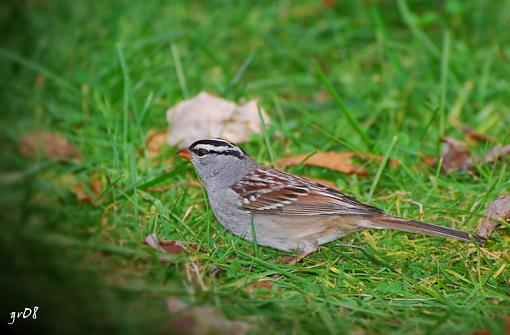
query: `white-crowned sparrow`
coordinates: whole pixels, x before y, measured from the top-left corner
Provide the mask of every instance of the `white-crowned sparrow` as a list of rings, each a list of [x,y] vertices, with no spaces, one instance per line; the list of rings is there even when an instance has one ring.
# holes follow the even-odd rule
[[[192,162],[206,189],[211,207],[216,217],[222,225],[233,233],[252,241],[252,231],[255,231],[256,243],[285,251],[299,250],[302,257],[316,251],[319,245],[332,241],[350,233],[366,229],[392,229],[415,233],[452,238],[471,242],[471,234],[463,231],[392,216],[375,207],[363,203],[337,190],[320,184],[307,179],[260,165],[237,146],[228,141],[220,139],[203,139],[195,142],[188,147],[179,151],[178,155]],[[477,242],[483,243],[484,239],[476,234],[472,236]]]

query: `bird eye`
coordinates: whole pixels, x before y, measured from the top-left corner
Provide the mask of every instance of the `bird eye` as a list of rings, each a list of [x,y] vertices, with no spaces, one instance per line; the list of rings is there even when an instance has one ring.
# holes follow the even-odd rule
[[[199,149],[196,151],[196,155],[199,157],[202,157],[206,155],[207,153],[208,152],[204,149]]]

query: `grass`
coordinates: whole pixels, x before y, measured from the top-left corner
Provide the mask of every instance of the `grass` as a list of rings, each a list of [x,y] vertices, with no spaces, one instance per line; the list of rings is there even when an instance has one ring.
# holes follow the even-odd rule
[[[499,194],[510,191],[508,163],[478,165],[475,173],[443,173],[420,162],[420,154],[437,155],[442,134],[462,139],[458,123],[492,135],[504,144],[510,142],[508,35],[509,4],[480,1],[402,2],[342,1],[327,9],[319,2],[219,2],[110,1],[90,3],[61,1],[23,2],[0,5],[3,44],[0,50],[0,73],[2,80],[1,184],[2,316],[34,304],[40,305],[38,320],[18,320],[11,331],[46,330],[54,333],[91,332],[154,333],[173,317],[166,310],[165,299],[174,296],[197,306],[215,306],[230,318],[254,323],[264,333],[390,333],[467,334],[483,330],[502,335],[504,318],[510,309],[510,287],[508,225],[498,230],[483,249],[458,242],[390,231],[362,232],[328,244],[299,264],[291,266],[273,262],[285,253],[253,245],[226,232],[214,219],[202,188],[182,187],[163,192],[151,192],[149,188],[197,178],[190,166],[176,158],[169,174],[162,162],[175,155],[175,148],[166,148],[160,164],[152,165],[145,157],[144,137],[150,128],[166,129],[165,109],[205,89],[237,102],[257,97],[272,119],[263,135],[255,136],[243,147],[260,161],[268,164],[284,155],[322,150],[352,150],[376,153],[386,157],[383,163],[363,162],[371,177],[348,176],[316,168],[292,167],[293,173],[332,180],[342,190],[396,214],[472,231],[489,203]],[[78,145],[84,159],[78,163],[28,159],[18,154],[18,140],[34,128],[59,133]],[[171,257],[171,263],[160,263],[159,256],[142,243],[151,231],[160,238],[196,242],[201,250]],[[107,185],[97,205],[82,204],[64,185],[69,175],[87,184],[95,173]],[[272,289],[247,292],[243,288],[259,280],[271,280]],[[194,263],[202,285],[196,285],[185,272]],[[385,166],[388,158],[400,160],[399,168]],[[480,144],[475,151],[486,152],[489,148]]]

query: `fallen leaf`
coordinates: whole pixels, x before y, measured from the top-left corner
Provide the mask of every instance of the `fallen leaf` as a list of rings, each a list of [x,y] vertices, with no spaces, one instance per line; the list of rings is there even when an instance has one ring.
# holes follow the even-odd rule
[[[243,335],[253,329],[251,325],[245,322],[233,320],[226,318],[220,311],[213,307],[205,306],[190,306],[176,298],[169,298],[166,302],[168,311],[172,314],[173,318],[162,327],[161,332],[167,334],[188,334],[192,335],[201,334],[228,334]]]
[[[264,289],[271,290],[273,285],[272,284],[271,282],[265,281],[260,281],[253,283],[244,288],[245,291],[251,294],[252,293],[257,289],[263,288]]]
[[[170,254],[180,254],[184,252],[186,248],[187,243],[182,241],[172,240],[158,240],[155,234],[151,233],[145,238],[144,243],[146,244],[155,250],[159,252]],[[188,244],[191,249],[196,250],[198,249],[198,244],[193,242]]]
[[[303,164],[309,166],[317,166],[348,174],[356,174],[364,176],[367,176],[368,174],[364,167],[352,163],[351,159],[356,157],[368,160],[382,161],[384,157],[372,154],[365,154],[353,152],[319,152],[310,156],[309,154],[304,154],[283,158],[276,163],[277,168],[282,169],[288,166]],[[392,159],[389,164],[394,167],[398,166],[398,161]]]
[[[103,193],[103,187],[101,179],[99,178],[97,174],[94,174],[90,183],[88,186],[89,191],[85,189],[85,188],[81,182],[76,183],[72,188],[71,191],[77,198],[79,200],[85,203],[89,204],[93,203],[93,200]]]
[[[165,147],[168,135],[168,131],[164,130],[149,129],[145,138],[145,145],[147,149],[147,158],[152,159],[159,156],[164,147]]]
[[[488,238],[497,225],[499,220],[506,221],[510,221],[510,194],[502,195],[497,198],[490,204],[488,209],[486,213],[486,218],[481,219],[478,228],[478,234],[483,237]]]
[[[478,142],[495,142],[494,138],[488,135],[482,134],[477,132],[471,128],[466,126],[467,127],[463,127],[462,131],[465,137],[470,140]]]
[[[473,167],[473,162],[471,158],[471,154],[467,146],[464,142],[459,141],[449,137],[445,137],[441,140],[444,144],[444,146],[441,155],[443,161],[442,166],[446,171],[459,170],[467,170]]]
[[[457,170],[466,171],[474,168],[475,166],[474,161],[478,164],[485,164],[483,163],[491,164],[503,158],[510,153],[510,145],[503,146],[499,144],[494,147],[482,158],[477,157],[473,157],[466,143],[449,137],[445,137],[441,139],[444,144],[441,155],[443,162],[442,166],[443,170],[448,172]],[[435,159],[428,157],[426,161],[422,158],[429,165],[435,165]]]
[[[232,102],[219,97],[214,96],[206,92],[202,92],[190,99],[182,101],[173,107],[167,110],[167,119],[172,128],[168,140],[169,145],[186,145],[203,138],[220,137],[238,143],[247,141],[252,134],[261,132],[262,128],[256,99],[252,100],[242,105],[238,105]],[[260,110],[267,126],[269,123],[269,119],[264,111]]]
[[[424,163],[430,166],[435,166],[437,161],[435,157],[431,156],[421,155],[420,158]]]
[[[488,153],[484,156],[484,162],[489,163],[493,163],[499,160],[510,153],[510,145],[502,146],[498,144]]]
[[[60,135],[42,131],[34,131],[24,135],[19,143],[19,153],[32,159],[34,159],[41,155],[47,159],[56,159],[63,160],[72,158],[79,160],[81,156],[78,151],[76,146],[68,141]]]

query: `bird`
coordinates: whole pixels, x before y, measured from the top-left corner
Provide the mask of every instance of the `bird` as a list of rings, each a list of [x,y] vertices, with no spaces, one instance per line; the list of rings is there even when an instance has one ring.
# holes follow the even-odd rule
[[[471,235],[464,231],[391,215],[376,207],[361,202],[338,190],[305,178],[268,167],[260,164],[234,143],[223,139],[214,138],[197,140],[187,147],[178,151],[177,155],[191,162],[205,188],[211,208],[216,218],[228,231],[249,241],[254,241],[260,245],[288,252],[298,253],[297,261],[318,250],[319,246],[355,232],[370,229],[389,229],[455,239],[468,242],[475,241],[483,245],[485,239],[475,234]]]

